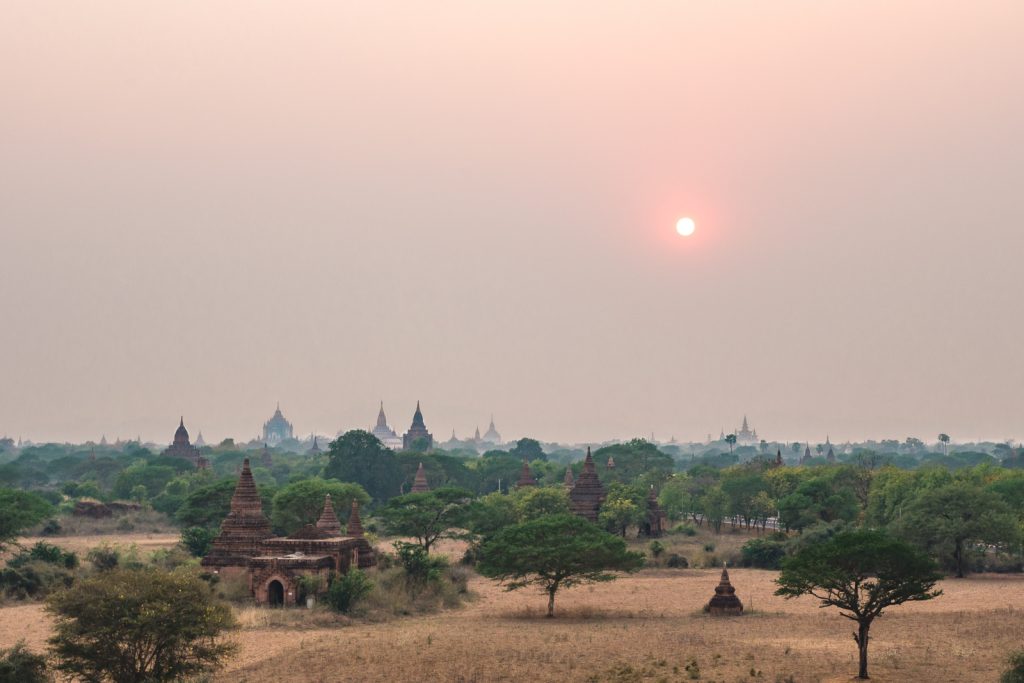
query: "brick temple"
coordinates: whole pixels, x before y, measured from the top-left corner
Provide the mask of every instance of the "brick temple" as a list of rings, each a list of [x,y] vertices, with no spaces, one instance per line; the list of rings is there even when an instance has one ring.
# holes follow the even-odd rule
[[[596,524],[600,507],[606,496],[605,490],[598,477],[595,465],[589,447],[588,447],[582,470],[569,493],[571,512]]]
[[[331,576],[346,573],[352,568],[367,568],[376,565],[375,552],[365,538],[360,520],[358,503],[354,501],[344,534],[329,495],[325,498],[324,507],[316,524],[308,524],[288,537],[274,537],[268,519],[263,515],[261,502],[250,468],[249,460],[245,459],[231,503],[231,509],[221,526],[221,532],[213,542],[209,553],[201,561],[202,566],[222,575],[247,575],[251,594],[259,605],[290,606],[305,602],[309,582],[299,582],[303,577],[319,579],[313,594],[326,592]]]

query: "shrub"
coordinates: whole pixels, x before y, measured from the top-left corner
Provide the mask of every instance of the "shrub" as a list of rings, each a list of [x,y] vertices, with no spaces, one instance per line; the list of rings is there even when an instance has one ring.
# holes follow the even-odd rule
[[[656,540],[652,540],[648,547],[652,557],[656,559],[660,557],[664,552],[665,548],[663,544]]]
[[[72,573],[61,565],[37,560],[33,560],[22,564],[17,567],[8,567],[0,571],[0,590],[5,596],[20,599],[43,597],[56,590],[69,587],[74,583],[74,577]]]
[[[690,523],[681,523],[672,529],[671,533],[675,534],[679,534],[690,537],[697,535],[697,531]]]
[[[396,542],[395,545],[399,563],[403,567],[408,582],[412,584],[420,584],[437,581],[440,577],[442,572],[448,565],[447,559],[442,557],[431,557],[423,547],[417,544]]]
[[[666,564],[670,568],[688,568],[689,564],[686,558],[680,555],[673,553],[668,558]]]
[[[88,551],[86,557],[94,566],[98,571],[107,571],[115,569],[119,565],[120,559],[119,554],[116,548],[104,544],[93,548]]]
[[[338,612],[347,613],[351,611],[355,605],[369,594],[373,588],[373,582],[365,573],[357,569],[351,569],[349,572],[332,580],[325,599],[328,604]]]
[[[744,566],[766,569],[780,569],[782,561],[786,554],[785,544],[765,539],[753,539],[744,544],[741,550],[742,554],[742,561]]]
[[[1016,651],[1008,659],[1009,668],[1003,673],[1000,679],[1000,683],[1024,683],[1024,651]]]
[[[40,530],[40,535],[49,536],[57,535],[62,531],[62,527],[57,519],[51,518],[46,521]]]
[[[714,552],[716,547],[714,543],[706,543],[703,547],[703,551],[710,553],[710,552]]]
[[[44,683],[50,679],[47,673],[47,666],[45,656],[30,652],[26,647],[24,641],[20,641],[9,649],[0,650],[0,683]]]
[[[68,569],[75,569],[79,564],[77,555],[73,552],[65,551],[60,547],[42,542],[37,542],[31,549],[22,551],[8,561],[8,567],[16,568],[24,565],[32,561],[38,561],[62,566]]]
[[[182,529],[180,542],[193,556],[202,557],[206,555],[212,542],[216,536],[216,533],[204,527],[196,526]]]

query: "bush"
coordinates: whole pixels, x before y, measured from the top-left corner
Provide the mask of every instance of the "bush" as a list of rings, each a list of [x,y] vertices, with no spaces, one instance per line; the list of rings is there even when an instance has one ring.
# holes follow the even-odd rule
[[[24,641],[20,641],[10,649],[0,650],[0,683],[44,683],[50,679],[47,673],[47,666],[45,656],[30,652],[26,647]]]
[[[1024,683],[1024,651],[1017,651],[1008,658],[1008,662],[1010,666],[1002,675],[1000,679],[1000,683]]]
[[[714,552],[716,547],[714,543],[706,543],[703,547],[704,551],[709,553]]]
[[[668,558],[666,564],[670,568],[688,568],[689,564],[686,558],[680,555],[673,553]]]
[[[345,574],[332,580],[325,599],[328,604],[338,612],[347,613],[351,611],[355,605],[369,594],[373,588],[373,583],[365,573],[357,569],[352,569]]]
[[[202,557],[206,555],[212,542],[216,536],[216,533],[204,527],[194,526],[182,529],[180,542],[194,557]]]
[[[75,569],[79,563],[77,555],[73,552],[65,551],[60,547],[42,542],[37,542],[31,549],[22,551],[8,561],[7,567],[18,568],[32,561],[38,561],[56,565],[69,569]]]
[[[115,569],[119,565],[120,559],[118,550],[106,544],[92,548],[88,552],[86,557],[94,566],[98,571],[107,571]]]
[[[744,566],[765,569],[780,569],[786,553],[785,544],[775,541],[764,539],[753,539],[744,544],[741,550],[742,554],[742,562]]]
[[[697,535],[697,531],[690,523],[681,523],[672,529],[671,533],[675,534],[679,534],[690,537]]]
[[[445,557],[429,556],[424,548],[417,544],[396,542],[395,545],[398,557],[399,563],[403,568],[408,582],[412,584],[422,584],[439,580],[442,572],[449,565]]]
[[[5,596],[17,599],[40,598],[62,588],[70,587],[74,581],[74,575],[67,569],[60,565],[37,560],[33,560],[14,567],[9,566],[0,571],[0,590]]]
[[[62,528],[58,520],[52,517],[45,522],[39,533],[43,536],[52,536],[60,534]]]
[[[657,559],[664,553],[665,547],[662,543],[656,540],[652,540],[648,547],[652,557],[655,559]]]

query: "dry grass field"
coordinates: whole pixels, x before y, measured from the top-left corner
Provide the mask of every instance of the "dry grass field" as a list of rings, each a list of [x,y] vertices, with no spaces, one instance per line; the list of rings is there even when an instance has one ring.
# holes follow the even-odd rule
[[[368,623],[309,610],[240,610],[239,653],[213,680],[237,683],[281,681],[440,681],[445,682],[528,681],[532,683],[571,681],[752,681],[849,681],[856,671],[851,624],[834,610],[821,610],[808,598],[787,601],[773,596],[775,572],[731,568],[730,573],[749,614],[738,618],[710,618],[700,611],[720,577],[718,569],[653,569],[603,585],[577,588],[559,593],[555,620],[543,619],[545,598],[534,591],[505,592],[492,582],[475,576],[470,585],[476,597],[463,608],[430,615]],[[1024,647],[1024,577],[987,575],[942,582],[945,595],[933,601],[899,607],[877,621],[871,634],[873,681],[988,682],[997,680],[1008,651]],[[35,649],[43,649],[50,623],[39,605],[17,605],[0,608],[0,648],[24,638]],[[694,554],[707,539],[680,540]],[[723,536],[718,547],[733,546],[733,540]]]

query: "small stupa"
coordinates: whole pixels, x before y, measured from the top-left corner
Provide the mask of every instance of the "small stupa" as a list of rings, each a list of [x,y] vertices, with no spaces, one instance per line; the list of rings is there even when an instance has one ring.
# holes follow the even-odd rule
[[[571,466],[567,467],[563,483],[566,488],[571,490],[575,484],[575,482]]]
[[[703,610],[713,616],[737,616],[743,613],[743,604],[735,594],[735,588],[731,585],[728,573],[727,568],[723,568],[719,584],[715,587],[715,594]]]
[[[341,526],[334,509],[329,492],[325,497],[324,507],[320,516],[316,523],[317,528],[329,533],[333,537],[338,537],[342,535]]]
[[[412,493],[426,492],[430,490],[422,462],[420,462],[414,480],[411,490]]]
[[[527,459],[524,456],[521,472],[518,480],[516,484],[518,488],[537,486],[537,482],[531,472]]]

